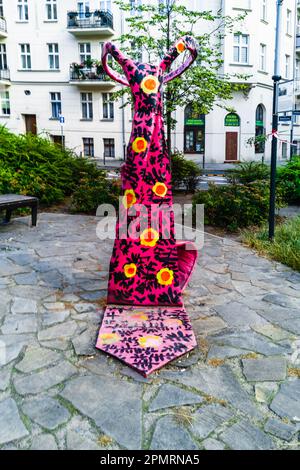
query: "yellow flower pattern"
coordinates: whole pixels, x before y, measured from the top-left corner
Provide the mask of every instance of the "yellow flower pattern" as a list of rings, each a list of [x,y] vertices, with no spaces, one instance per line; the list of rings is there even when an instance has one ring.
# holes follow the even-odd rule
[[[153,75],[148,75],[144,77],[141,83],[141,87],[144,93],[149,94],[157,93],[159,88],[159,81],[157,77]]]
[[[167,268],[163,268],[158,272],[156,276],[157,280],[160,285],[166,285],[164,286],[170,285],[173,283],[174,275],[173,271]]]

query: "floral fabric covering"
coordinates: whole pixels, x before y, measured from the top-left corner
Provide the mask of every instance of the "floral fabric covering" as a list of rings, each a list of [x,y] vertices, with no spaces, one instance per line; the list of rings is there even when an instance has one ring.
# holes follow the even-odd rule
[[[182,292],[192,272],[197,256],[197,249],[185,251],[185,242],[179,243],[175,241],[170,161],[165,140],[163,114],[163,85],[184,72],[197,57],[197,48],[192,37],[186,36],[179,39],[166,55],[159,65],[137,62],[124,56],[115,45],[109,42],[104,44],[102,61],[105,72],[112,78],[122,84],[130,87],[134,100],[134,115],[131,135],[127,149],[127,159],[121,170],[123,197],[116,228],[116,236],[110,264],[108,288],[108,305],[122,305],[119,310],[115,307],[107,307],[97,343],[97,347],[118,357],[146,374],[195,346],[195,339],[187,316],[183,308],[175,308],[172,312],[169,307],[183,307]],[[118,332],[115,324],[108,324],[111,317],[130,312],[126,305],[134,307],[158,307],[152,315],[160,317],[161,325],[154,328],[150,326],[122,329]],[[177,70],[166,73],[173,61],[186,50],[190,52],[188,59]],[[112,70],[107,63],[108,53],[122,66],[124,77]],[[180,322],[170,334],[166,325],[177,316]],[[108,345],[109,337],[113,342]]]

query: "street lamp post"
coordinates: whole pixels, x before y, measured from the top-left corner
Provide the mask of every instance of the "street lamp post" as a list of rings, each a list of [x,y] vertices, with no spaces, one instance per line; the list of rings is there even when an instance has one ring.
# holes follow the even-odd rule
[[[278,143],[277,139],[278,125],[278,95],[279,81],[281,80],[280,71],[280,37],[281,17],[283,0],[276,0],[277,2],[276,34],[275,41],[275,51],[274,74],[272,78],[273,82],[273,108],[272,131],[271,165],[270,186],[270,195],[269,218],[269,238],[273,241],[275,233],[275,218],[276,196],[276,179],[277,157],[277,153]]]

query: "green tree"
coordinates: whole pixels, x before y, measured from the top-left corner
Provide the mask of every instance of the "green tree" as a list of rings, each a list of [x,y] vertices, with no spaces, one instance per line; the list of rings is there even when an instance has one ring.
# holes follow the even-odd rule
[[[169,82],[165,89],[164,96],[164,104],[165,119],[167,126],[167,138],[169,154],[171,150],[171,131],[177,122],[171,117],[177,107],[183,107],[192,102],[195,113],[209,113],[213,106],[217,105],[232,111],[234,110],[226,105],[225,101],[231,99],[233,91],[240,90],[247,92],[248,86],[245,82],[245,75],[227,75],[222,72],[222,45],[225,34],[231,33],[236,23],[245,17],[245,13],[234,17],[223,16],[221,11],[214,13],[210,11],[190,11],[181,0],[164,0],[160,2],[156,1],[150,4],[136,6],[134,14],[130,14],[131,2],[124,0],[115,0],[125,17],[129,32],[124,33],[118,39],[122,45],[123,50],[128,51],[131,56],[144,51],[150,62],[154,57],[162,59],[164,55],[178,38],[185,35],[190,35],[194,37],[199,45],[199,54],[196,64],[188,69],[183,77],[179,77]],[[125,88],[115,92],[115,99],[128,94],[128,98],[125,105],[132,100],[129,90]],[[201,29],[208,32],[201,33]],[[184,53],[181,60],[185,60]],[[235,80],[231,80],[234,76]]]

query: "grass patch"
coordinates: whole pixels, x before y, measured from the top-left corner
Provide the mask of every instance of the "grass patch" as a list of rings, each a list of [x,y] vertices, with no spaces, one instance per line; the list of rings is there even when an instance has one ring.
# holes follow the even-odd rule
[[[274,243],[269,241],[268,234],[268,230],[266,226],[256,231],[250,230],[245,230],[242,234],[242,239],[245,244],[252,248],[256,249],[261,254],[284,264],[300,272],[300,216],[293,218],[276,227]]]

